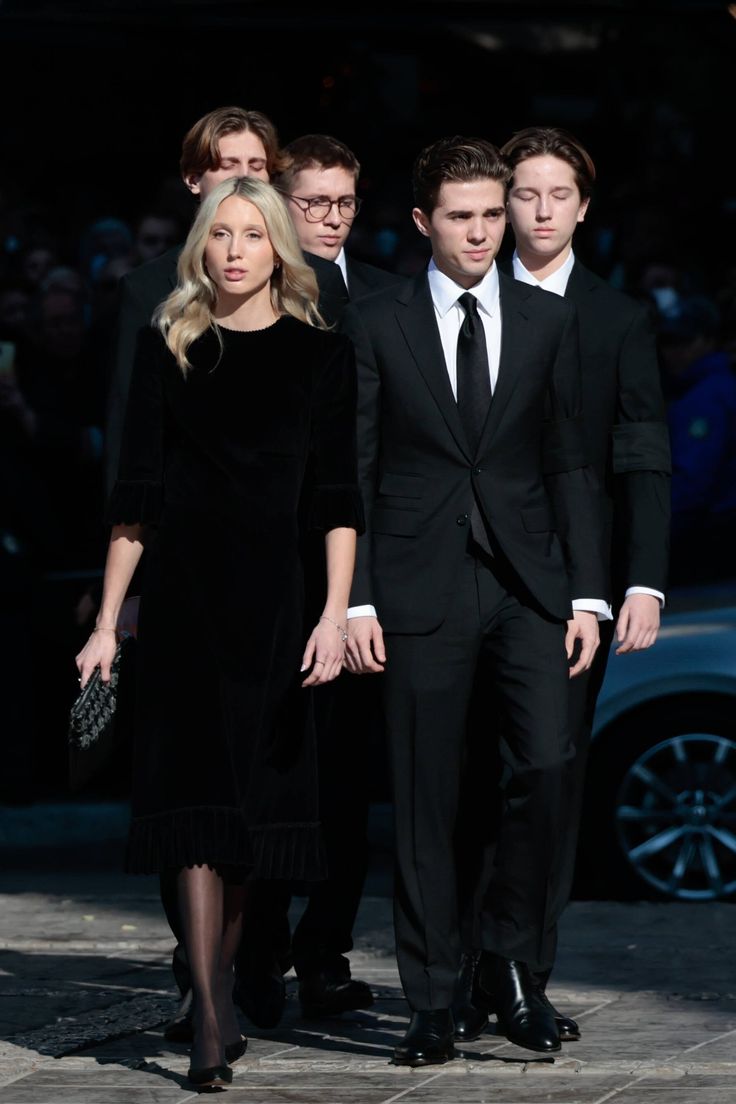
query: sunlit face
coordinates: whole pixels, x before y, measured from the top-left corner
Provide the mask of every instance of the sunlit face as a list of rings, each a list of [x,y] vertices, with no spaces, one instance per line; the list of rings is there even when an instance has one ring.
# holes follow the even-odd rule
[[[288,203],[301,249],[332,261],[336,259],[350,234],[352,219],[347,220],[339,213],[338,200],[354,198],[356,193],[354,173],[340,166],[328,168],[312,168],[301,170],[295,174],[290,189],[290,194],[298,199],[289,198]],[[305,212],[306,200],[325,197],[331,204],[329,211],[320,221],[314,221],[311,212]]]
[[[430,217],[416,207],[412,214],[419,231],[430,239],[435,263],[441,272],[468,289],[478,283],[489,270],[503,238],[505,226],[505,192],[503,184],[489,177],[466,182],[449,181],[442,184],[436,205]]]
[[[193,194],[205,197],[220,183],[228,178],[245,176],[254,177],[269,183],[266,151],[262,140],[253,132],[248,129],[238,132],[227,134],[220,138],[218,145],[220,163],[217,168],[208,170],[200,176],[189,177],[185,182]]]
[[[205,262],[208,273],[220,292],[229,296],[251,297],[268,286],[277,260],[266,227],[263,217],[257,207],[249,201],[234,195],[223,200],[218,207],[205,250]]]
[[[584,220],[589,200],[581,197],[572,167],[566,162],[554,156],[546,155],[525,159],[516,167],[508,201],[508,214],[515,236],[517,249],[521,257],[528,256],[552,259],[569,248],[576,226]]]

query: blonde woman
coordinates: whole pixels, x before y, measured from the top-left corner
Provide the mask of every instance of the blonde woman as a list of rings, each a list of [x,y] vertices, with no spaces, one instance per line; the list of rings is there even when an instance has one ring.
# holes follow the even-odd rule
[[[108,507],[112,528],[101,607],[95,630],[76,661],[83,684],[97,665],[107,679],[115,648],[116,619],[151,525],[159,530],[147,557],[139,627],[140,681],[128,870],[146,874],[177,868],[179,901],[194,994],[194,1041],[189,1078],[197,1085],[225,1085],[233,1078],[227,1063],[244,1051],[232,1001],[233,958],[239,942],[246,877],[315,879],[322,875],[310,706],[311,688],[334,680],[343,665],[346,614],[357,534],[363,526],[355,457],[355,377],[352,348],[346,338],[327,332],[317,311],[317,280],[302,258],[284,202],[270,186],[252,178],[236,178],[219,185],[204,200],[180,258],[178,286],[157,311],[157,328],[145,333],[138,348],[125,425],[119,476]],[[325,532],[327,601],[315,628],[302,625],[304,600],[298,541],[307,528]]]

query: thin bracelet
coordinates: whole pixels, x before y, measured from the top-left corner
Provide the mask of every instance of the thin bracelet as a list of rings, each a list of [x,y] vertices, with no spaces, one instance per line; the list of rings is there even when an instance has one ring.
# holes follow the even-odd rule
[[[92,629],[92,633],[99,631],[111,631],[117,633],[117,627],[103,627],[97,626]]]
[[[329,617],[325,615],[319,617],[319,621],[325,620],[334,626],[338,631],[341,635],[341,638],[343,642],[347,641],[348,637],[348,633],[344,627],[340,625]]]

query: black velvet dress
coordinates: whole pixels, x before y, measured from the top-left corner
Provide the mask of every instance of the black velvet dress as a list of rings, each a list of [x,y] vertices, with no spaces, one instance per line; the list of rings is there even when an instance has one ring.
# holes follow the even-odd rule
[[[356,475],[354,355],[348,340],[285,316],[268,328],[252,332],[222,331],[223,350],[210,330],[188,349],[192,369],[185,378],[158,332],[143,332],[138,346],[125,423],[119,477],[110,498],[109,523],[143,523],[156,529],[147,543],[139,622],[137,724],[127,870],[146,874],[197,863],[245,867],[260,877],[312,879],[323,876],[310,691],[301,689],[300,659],[312,625],[304,625],[304,586],[300,549],[305,532],[346,526],[362,530],[362,510]]]

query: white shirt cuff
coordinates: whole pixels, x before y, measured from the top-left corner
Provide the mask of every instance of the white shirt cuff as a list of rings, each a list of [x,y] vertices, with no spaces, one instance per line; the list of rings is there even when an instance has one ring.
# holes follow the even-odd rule
[[[665,595],[657,590],[646,587],[635,586],[627,588],[625,593],[625,597],[635,594],[647,594],[655,597],[659,600],[661,608],[665,608]]]
[[[366,605],[357,606],[348,608],[347,615],[347,619],[358,617],[367,616],[377,617],[375,606],[366,604]]]
[[[573,611],[577,611],[592,612],[596,614],[599,621],[604,621],[613,620],[612,607],[603,600],[595,599],[579,599],[572,602]]]

